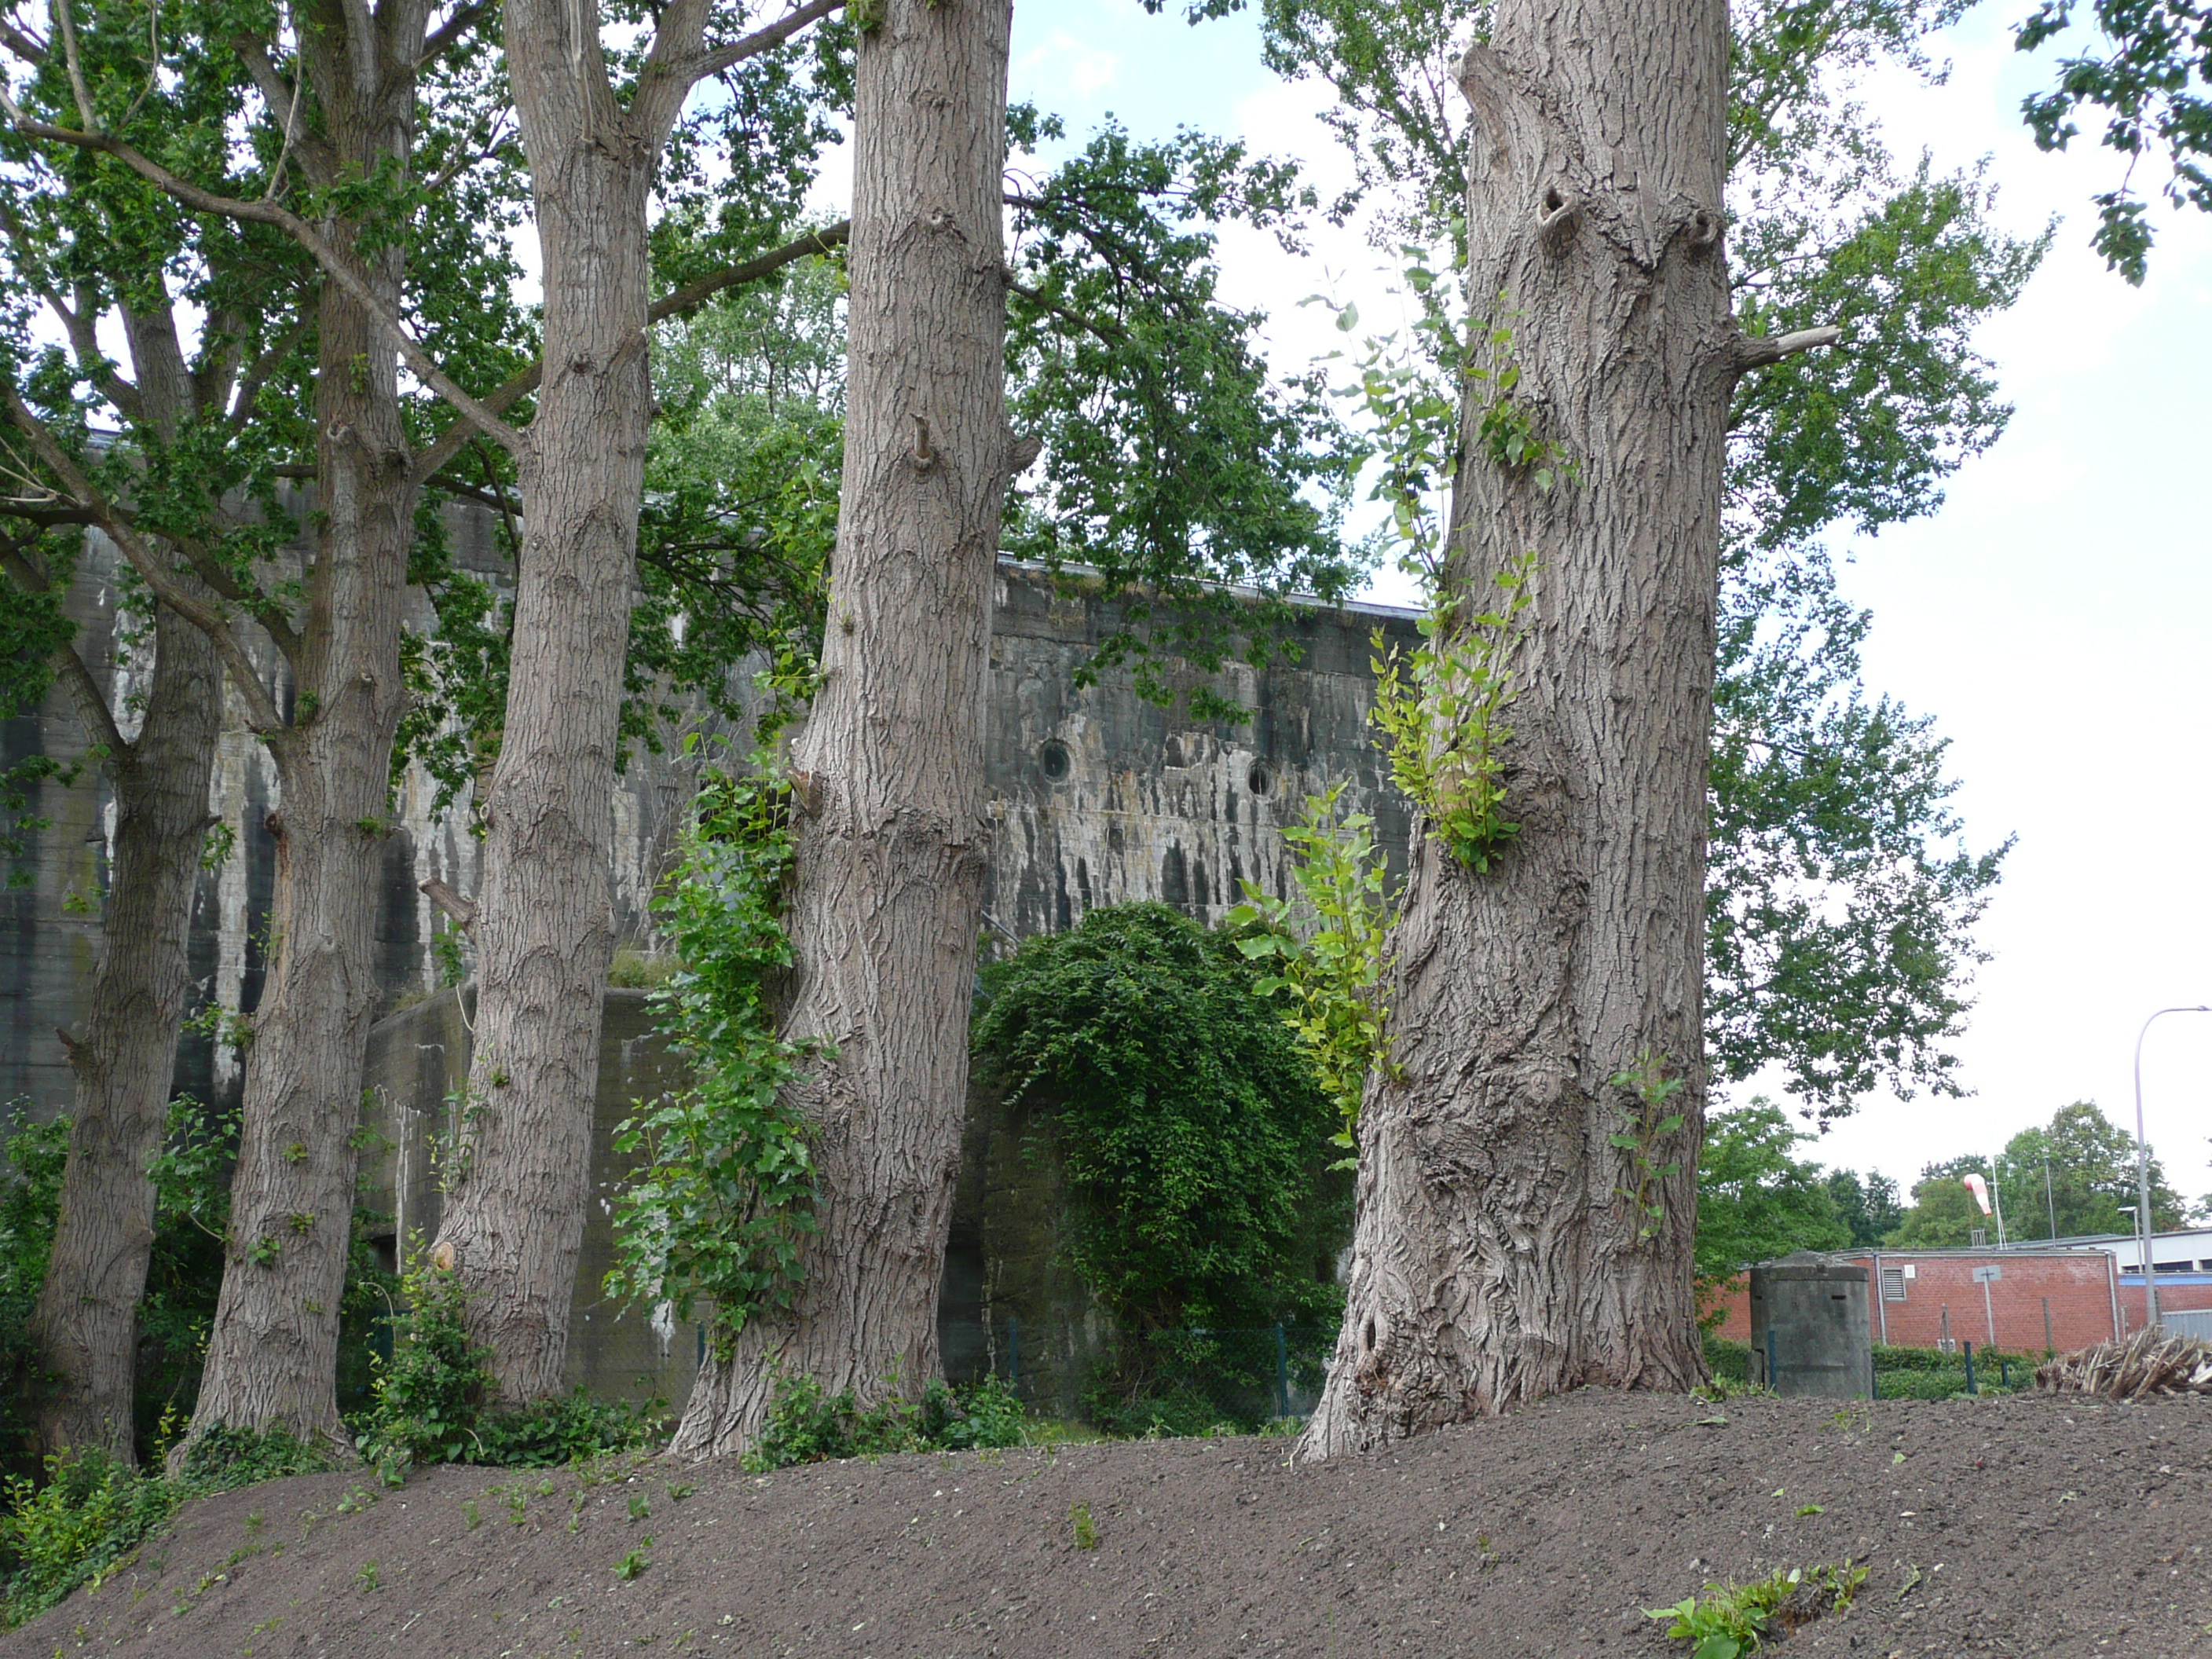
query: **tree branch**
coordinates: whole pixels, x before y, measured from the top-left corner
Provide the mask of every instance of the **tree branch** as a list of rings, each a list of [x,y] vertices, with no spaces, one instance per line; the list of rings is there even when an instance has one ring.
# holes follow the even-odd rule
[[[297,131],[299,88],[286,82],[270,55],[266,43],[250,34],[240,33],[232,43],[270,110],[282,125],[283,150],[297,155],[312,184],[327,189],[335,174],[334,160],[326,143],[312,134]],[[277,165],[281,170],[283,152]]]
[[[648,325],[691,313],[720,292],[765,276],[808,255],[824,253],[849,241],[850,221],[844,221],[679,288],[648,307]],[[413,475],[418,484],[441,472],[471,439],[465,422],[457,420],[415,459]],[[542,361],[522,369],[482,400],[485,409],[500,415],[538,387],[544,372]]]
[[[285,232],[311,254],[323,269],[392,337],[403,360],[422,381],[471,422],[513,453],[520,454],[521,435],[445,374],[370,287],[366,278],[306,221],[273,201],[246,202],[220,196],[186,181],[128,144],[104,134],[83,132],[29,119],[3,86],[0,86],[0,102],[15,129],[27,137],[70,144],[110,155],[186,206],[218,216],[268,224]]]
[[[475,904],[459,894],[441,879],[434,878],[419,884],[419,890],[465,931],[470,927],[475,913]]]
[[[725,46],[679,58],[662,55],[663,41],[687,31],[669,27],[672,20],[665,15],[640,77],[639,90],[632,103],[633,117],[656,143],[672,125],[691,88],[701,79],[710,77],[776,46],[808,27],[844,8],[848,0],[813,0],[775,22]]]
[[[1802,351],[1833,345],[1842,339],[1843,330],[1832,325],[1778,336],[1747,337],[1739,335],[1729,348],[1731,362],[1739,372],[1767,366]]]
[[[492,9],[487,3],[463,6],[441,27],[426,37],[416,66],[434,61],[465,38]]]
[[[53,658],[58,677],[70,686],[73,699],[94,742],[105,747],[110,754],[125,757],[133,747],[121,734],[108,703],[73,642],[64,644],[56,648]],[[45,590],[49,585],[43,574],[22,553],[18,544],[0,544],[0,566],[26,594]]]
[[[220,611],[185,587],[90,480],[23,401],[11,380],[0,384],[9,420],[24,433],[40,459],[77,501],[93,514],[100,527],[113,540],[158,599],[207,635],[223,661],[244,703],[248,727],[262,734],[283,731],[285,722],[262,684],[249,654]]]
[[[849,219],[805,235],[782,246],[697,280],[675,290],[649,307],[648,320],[653,323],[690,313],[718,293],[763,277],[808,255],[823,254],[849,241],[851,228]]]

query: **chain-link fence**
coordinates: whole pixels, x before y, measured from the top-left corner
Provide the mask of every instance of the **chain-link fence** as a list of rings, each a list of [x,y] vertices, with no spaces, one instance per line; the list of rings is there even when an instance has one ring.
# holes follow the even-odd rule
[[[1012,1319],[986,1324],[950,1321],[940,1326],[940,1344],[948,1375],[962,1381],[994,1374],[1006,1380],[1032,1414],[1079,1422],[1111,1435],[1201,1435],[1225,1427],[1243,1432],[1304,1419],[1316,1405],[1337,1334],[1334,1328],[1281,1324],[1245,1328],[1170,1329],[1129,1334],[1088,1326],[1039,1328]]]

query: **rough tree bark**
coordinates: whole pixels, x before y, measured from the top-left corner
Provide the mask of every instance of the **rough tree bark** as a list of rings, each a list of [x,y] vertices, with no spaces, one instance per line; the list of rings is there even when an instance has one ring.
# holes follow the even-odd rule
[[[405,701],[398,663],[416,487],[399,399],[394,341],[374,310],[338,281],[323,282],[318,307],[316,547],[294,660],[294,719],[266,737],[278,774],[281,807],[270,816],[279,860],[271,921],[276,947],[246,1060],[242,1127],[226,1267],[189,1442],[216,1424],[258,1431],[282,1428],[310,1443],[346,1444],[335,1395],[339,1322],[354,1198],[362,1068],[377,994],[373,950],[391,750]],[[301,33],[331,173],[356,177],[410,161],[427,7],[418,0],[390,0],[381,8],[332,9]],[[356,260],[384,314],[399,312],[404,251],[390,240],[364,249],[361,224],[333,217],[318,227],[342,258]]]
[[[1472,307],[1510,325],[1527,412],[1580,465],[1581,483],[1541,492],[1527,470],[1500,467],[1477,438],[1488,383],[1472,381],[1463,415],[1446,591],[1476,595],[1516,556],[1538,555],[1510,724],[1507,816],[1522,828],[1487,873],[1473,872],[1424,835],[1393,948],[1390,1035],[1403,1079],[1371,1081],[1362,1115],[1358,1218],[1345,1325],[1322,1400],[1299,1447],[1306,1459],[1360,1449],[1581,1384],[1681,1390],[1704,1376],[1692,1291],[1692,1230],[1705,1090],[1701,1008],[1707,746],[1714,672],[1723,448],[1729,391],[1745,368],[1832,337],[1745,341],[1731,319],[1722,250],[1727,25],[1724,0],[1500,0],[1491,42],[1468,52],[1460,82],[1474,110],[1468,213]],[[1684,1121],[1634,1153],[1616,1146],[1640,1103],[1607,1081],[1649,1054],[1684,1085],[1664,1109]],[[1631,1195],[1641,1189],[1664,1217],[1650,1222]]]
[[[445,1206],[433,1258],[453,1267],[470,1294],[465,1317],[507,1401],[520,1402],[559,1391],[586,1208],[602,1003],[613,945],[611,890],[613,785],[650,416],[648,204],[655,166],[696,82],[775,45],[843,3],[814,0],[749,37],[710,51],[703,46],[713,0],[677,0],[662,9],[634,92],[625,105],[608,79],[594,0],[506,0],[506,58],[531,174],[545,295],[543,369],[535,417],[518,444],[524,536],[513,619],[513,663],[499,756],[481,807],[486,830],[480,889],[472,903],[438,893],[472,936],[479,991],[476,1047],[464,1108],[468,1161]]]
[[[600,56],[598,6],[559,0],[510,0],[506,9],[508,67],[531,173],[545,289],[544,380],[519,463],[524,532],[513,623],[513,672],[497,761],[481,807],[485,835],[481,886],[466,923],[476,947],[478,1024],[463,1125],[470,1158],[444,1208],[435,1257],[455,1266],[471,1295],[466,1318],[508,1401],[523,1401],[559,1390],[586,1199],[602,1001],[613,945],[611,902],[611,803],[651,399],[647,315],[650,295],[647,210],[653,167],[665,133],[647,131],[613,96]]]
[[[192,902],[209,819],[209,786],[222,720],[222,669],[211,641],[165,605],[156,606],[151,679],[136,736],[125,739],[113,715],[113,702],[88,672],[64,671],[91,740],[106,745],[114,803],[113,854],[102,915],[102,947],[81,1034],[64,1038],[75,1081],[67,1161],[46,1280],[31,1319],[30,1334],[52,1382],[38,1414],[42,1450],[95,1447],[127,1463],[135,1462],[133,1406],[137,1319],[154,1237],[156,1198],[147,1165],[162,1145],[179,1032],[191,992],[187,951]],[[194,398],[171,313],[125,318],[135,374],[135,415],[163,439],[173,439]]]
[[[795,1310],[748,1324],[730,1361],[708,1358],[672,1449],[693,1457],[739,1450],[760,1429],[779,1370],[870,1399],[915,1389],[938,1371],[936,1309],[966,1097],[968,1022],[981,911],[982,697],[1001,501],[1024,457],[1005,424],[1003,372],[1005,289],[1001,206],[1009,0],[890,0],[860,40],[856,94],[846,448],[824,678],[795,754],[800,822],[790,929],[796,955],[786,1030],[839,1046],[799,1094],[814,1127],[820,1199]]]

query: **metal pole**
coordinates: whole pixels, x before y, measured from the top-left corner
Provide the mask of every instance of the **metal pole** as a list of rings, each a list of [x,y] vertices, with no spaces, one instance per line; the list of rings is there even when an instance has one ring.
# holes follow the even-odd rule
[[[1985,1304],[1985,1317],[1989,1330],[1990,1346],[1996,1347],[1997,1344],[1994,1324],[1993,1304],[1989,1279],[1984,1279],[1983,1284]]]
[[[2148,1151],[2144,1121],[2141,1073],[2141,1058],[2144,1039],[2153,1021],[2165,1014],[2179,1012],[2212,1012],[2212,1006],[2197,1005],[2162,1008],[2148,1018],[2139,1033],[2135,1052],[2134,1077],[2137,1122],[2139,1205],[2137,1219],[2142,1243],[2142,1265],[2146,1291],[2147,1324],[2153,1328],[2161,1323],[2155,1277],[2155,1265],[2151,1257],[2151,1212],[2148,1171]]]
[[[1991,1161],[1991,1188],[1999,1235],[1999,1249],[2004,1249],[2007,1245],[2007,1234],[2002,1207],[2000,1160],[1993,1158]]]
[[[2046,1200],[2049,1215],[2050,1237],[2054,1242],[2057,1237],[2056,1230],[2055,1201],[2053,1198],[2047,1147],[2046,1144],[2043,1159],[2046,1188]]]
[[[1976,1385],[1972,1347],[1970,1340],[1962,1343],[1965,1371],[1966,1392],[1971,1395],[1978,1394],[1978,1390]]]

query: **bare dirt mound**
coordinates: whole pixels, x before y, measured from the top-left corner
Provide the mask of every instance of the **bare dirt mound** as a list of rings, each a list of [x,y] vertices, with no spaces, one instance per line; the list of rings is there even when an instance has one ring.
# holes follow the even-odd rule
[[[1682,1656],[1642,1610],[1677,1601],[1708,1582],[1855,1559],[1871,1570],[1855,1602],[1769,1644],[1786,1655],[2212,1656],[2212,1398],[2191,1395],[2127,1406],[2046,1396],[1859,1406],[1588,1394],[1425,1439],[1395,1454],[1291,1470],[1281,1440],[1177,1441],[884,1458],[753,1476],[730,1464],[627,1463],[608,1480],[443,1468],[376,1499],[363,1480],[332,1474],[271,1483],[202,1503],[106,1583],[0,1641],[0,1655],[324,1656],[611,1655],[641,1650],[756,1656],[1345,1655]]]

